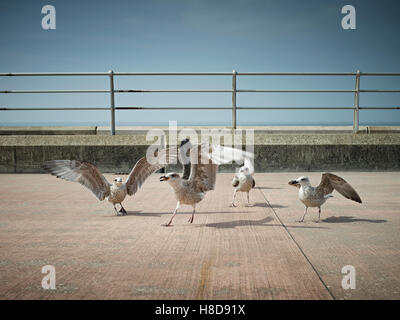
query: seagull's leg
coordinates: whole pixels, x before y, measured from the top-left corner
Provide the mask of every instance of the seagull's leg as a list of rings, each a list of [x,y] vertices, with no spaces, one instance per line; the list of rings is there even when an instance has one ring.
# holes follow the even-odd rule
[[[122,205],[122,203],[119,203],[121,207],[120,211],[118,212],[125,213],[126,213],[126,211]]]
[[[174,217],[176,214],[180,206],[180,202],[178,200],[177,205],[168,223],[164,224],[164,226],[170,226]]]
[[[232,202],[230,205],[232,207],[236,207],[236,205],[234,203],[237,191],[237,189],[235,189],[234,192]]]
[[[191,217],[192,218],[189,218],[188,222],[191,223],[192,223],[194,219],[195,209],[195,205],[193,205],[193,211]]]
[[[250,207],[251,206],[249,198],[249,192],[247,192],[247,206]]]
[[[305,207],[305,211],[303,216],[301,220],[297,221],[299,222],[303,222],[306,214],[307,212],[308,207]]]
[[[117,216],[121,216],[122,214],[119,212],[118,211],[115,206],[115,203],[113,203],[113,206]]]
[[[319,207],[319,212],[318,221],[314,221],[316,222],[320,222],[321,220],[320,219],[321,211],[321,207]]]

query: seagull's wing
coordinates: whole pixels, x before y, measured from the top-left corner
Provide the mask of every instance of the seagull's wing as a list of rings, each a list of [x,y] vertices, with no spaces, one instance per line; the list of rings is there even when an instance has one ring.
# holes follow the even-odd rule
[[[191,173],[189,179],[193,185],[196,191],[203,192],[213,190],[215,186],[217,169],[220,164],[225,164],[233,162],[231,161],[244,162],[245,157],[252,158],[255,156],[251,153],[237,149],[218,145],[210,148],[207,144],[197,145],[197,152],[191,152]]]
[[[351,185],[342,178],[336,175],[329,173],[324,173],[322,176],[321,182],[317,188],[317,192],[323,192],[323,196],[329,194],[335,189],[336,190],[345,197],[359,203],[363,203],[362,202],[358,194]]]
[[[53,160],[44,162],[43,167],[44,169],[53,175],[68,181],[78,182],[86,187],[91,190],[96,197],[100,200],[104,200],[110,193],[110,184],[100,172],[97,167],[92,164],[88,162],[73,160]]]
[[[177,147],[172,147],[167,149],[163,149],[157,152],[156,156],[160,159],[165,159],[165,162],[163,162],[152,164],[147,161],[146,156],[137,161],[134,167],[131,171],[128,177],[126,182],[127,190],[128,195],[134,195],[148,177],[154,172],[164,167],[168,164],[172,163],[176,163],[177,159]]]
[[[184,164],[183,167],[183,172],[182,179],[186,180],[190,177],[191,169],[191,165],[189,162],[188,164]]]
[[[204,148],[202,145],[198,145],[193,148],[197,148],[197,152],[190,152],[191,166],[191,170],[190,175],[188,180],[197,192],[205,192],[214,189],[216,180],[216,175],[218,167],[218,164],[213,163],[208,152]]]
[[[254,154],[249,152],[234,148],[224,146],[216,145],[218,146],[213,146],[210,155],[210,157],[213,163],[220,164],[226,164],[235,161],[239,163],[243,163],[247,157],[247,164],[250,164],[251,168],[252,166],[250,159],[254,159]],[[246,161],[245,164],[246,166]]]
[[[187,180],[189,178],[191,170],[191,165],[189,155],[190,157],[189,151],[192,147],[192,145],[188,138],[185,139],[180,142],[179,153],[179,155],[181,163],[183,163],[183,172],[182,179]]]
[[[254,173],[254,169],[253,160],[255,159],[246,157],[244,159],[244,167],[247,167],[250,174],[252,175]]]

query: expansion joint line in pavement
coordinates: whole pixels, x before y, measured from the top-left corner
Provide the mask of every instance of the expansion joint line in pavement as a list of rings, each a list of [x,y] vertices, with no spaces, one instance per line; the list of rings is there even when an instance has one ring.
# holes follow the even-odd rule
[[[277,213],[271,205],[267,198],[262,190],[258,188],[266,202],[268,206],[273,212],[276,217],[289,236],[298,248],[306,260],[310,265],[327,291],[332,298],[332,299],[336,300],[335,297],[321,277],[320,275],[310,260],[302,249],[298,242],[295,239]]]

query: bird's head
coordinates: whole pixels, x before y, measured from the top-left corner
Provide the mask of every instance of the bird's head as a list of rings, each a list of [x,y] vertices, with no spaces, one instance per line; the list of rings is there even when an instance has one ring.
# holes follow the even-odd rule
[[[122,183],[122,178],[118,177],[117,176],[114,180],[114,184],[119,185],[123,184]]]
[[[288,184],[293,186],[298,187],[308,185],[310,185],[310,182],[308,177],[300,177],[294,180],[289,181]]]
[[[174,172],[171,172],[165,175],[160,177],[160,182],[167,181],[170,183],[174,183],[178,182],[181,178],[180,178],[179,174],[178,174]]]

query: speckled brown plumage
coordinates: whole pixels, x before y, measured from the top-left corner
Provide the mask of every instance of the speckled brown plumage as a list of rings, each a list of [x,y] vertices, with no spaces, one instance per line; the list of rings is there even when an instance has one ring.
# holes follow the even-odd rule
[[[342,178],[336,175],[329,173],[323,173],[320,184],[316,187],[312,187],[308,177],[299,177],[298,179],[289,181],[289,184],[299,188],[298,196],[300,201],[305,205],[305,211],[303,217],[300,222],[304,221],[304,218],[307,212],[308,207],[318,207],[319,211],[319,216],[318,221],[320,221],[321,207],[330,197],[334,197],[331,194],[333,190],[336,190],[345,197],[358,203],[362,203],[361,199],[358,194],[351,185]]]
[[[100,172],[95,165],[85,161],[71,160],[56,160],[46,161],[43,165],[44,170],[59,178],[74,182],[78,182],[89,189],[101,201],[107,198],[112,203],[117,214],[126,212],[122,205],[126,195],[131,195],[135,194],[147,178],[154,172],[160,169],[169,163],[176,163],[177,157],[177,148],[173,147],[168,149],[163,149],[154,155],[166,160],[165,162],[152,164],[147,161],[146,157],[141,158],[135,165],[131,171],[125,183],[118,176],[111,185]],[[121,205],[121,210],[118,212],[115,207],[116,203]]]

